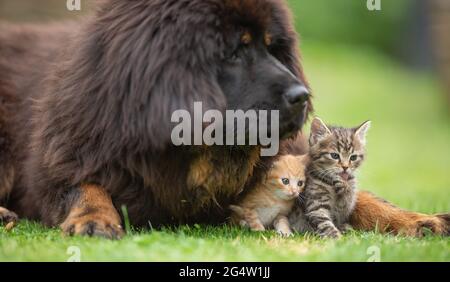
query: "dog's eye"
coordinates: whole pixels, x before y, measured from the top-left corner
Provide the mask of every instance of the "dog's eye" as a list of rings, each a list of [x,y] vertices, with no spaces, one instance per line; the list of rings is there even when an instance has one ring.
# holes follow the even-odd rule
[[[273,41],[272,36],[270,33],[265,33],[264,38],[264,42],[267,47],[270,47],[271,46]]]
[[[251,44],[251,43],[253,39],[252,34],[249,32],[248,31],[244,32],[241,36],[241,44],[245,45],[246,46],[250,44]]]
[[[290,182],[289,179],[285,178],[282,178],[282,183],[285,185],[289,185]]]
[[[335,153],[331,153],[330,155],[332,159],[337,160],[341,159],[340,158],[339,154]]]

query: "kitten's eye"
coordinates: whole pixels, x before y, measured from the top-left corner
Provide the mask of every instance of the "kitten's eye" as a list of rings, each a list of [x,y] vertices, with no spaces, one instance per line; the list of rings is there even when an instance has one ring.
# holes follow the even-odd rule
[[[298,186],[301,187],[304,185],[304,181],[300,181],[302,180],[298,181]]]
[[[282,183],[285,185],[289,185],[290,182],[289,179],[285,178],[282,178]]]
[[[351,161],[356,161],[358,157],[357,155],[352,155],[350,158]]]
[[[330,154],[332,158],[332,159],[339,160],[340,159],[340,155],[336,153],[332,153]]]

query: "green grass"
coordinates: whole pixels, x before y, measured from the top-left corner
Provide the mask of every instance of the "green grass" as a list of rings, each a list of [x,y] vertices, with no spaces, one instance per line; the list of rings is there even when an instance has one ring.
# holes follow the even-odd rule
[[[297,236],[292,239],[283,239],[272,232],[258,233],[253,233],[229,227],[214,227],[186,226],[171,230],[155,231],[151,233],[136,233],[121,240],[112,242],[96,238],[62,238],[59,230],[54,229],[48,230],[34,223],[23,222],[10,233],[0,232],[0,261],[54,261],[63,262],[68,261],[74,253],[68,253],[71,247],[79,248],[81,261],[188,261],[234,261],[257,261],[261,262],[276,261],[298,262],[305,261],[347,261],[364,262],[369,260],[378,253],[381,261],[450,261],[450,240],[438,237],[429,237],[421,240],[381,235],[372,233],[351,233],[339,241],[327,240],[321,240],[311,236]]]
[[[360,174],[360,187],[373,192],[404,208],[429,213],[450,211],[450,145],[449,109],[445,107],[441,91],[434,77],[426,73],[415,73],[407,70],[379,54],[369,50],[335,46],[331,47],[305,41],[303,45],[306,70],[315,94],[314,100],[317,114],[327,122],[352,126],[369,119],[374,122],[368,138],[368,159]],[[80,249],[82,261],[363,261],[367,261],[374,254],[367,251],[379,250],[381,261],[450,261],[450,239],[431,236],[423,239],[404,238],[368,233],[351,233],[339,241],[321,240],[314,237],[299,235],[291,239],[282,239],[271,232],[260,234],[224,227],[206,227],[194,226],[168,230],[132,234],[120,241],[111,242],[106,240],[86,238],[63,238],[58,230],[50,230],[33,223],[22,222],[9,233],[0,228],[0,261],[67,261],[71,256],[66,252],[71,245]]]

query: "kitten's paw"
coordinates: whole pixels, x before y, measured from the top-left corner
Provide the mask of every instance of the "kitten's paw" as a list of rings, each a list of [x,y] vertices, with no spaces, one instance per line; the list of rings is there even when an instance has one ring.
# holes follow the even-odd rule
[[[266,231],[265,227],[261,224],[252,224],[251,226],[250,224],[250,229],[253,231],[257,232],[261,232]]]
[[[350,232],[354,230],[352,226],[349,224],[344,224],[339,227],[340,232],[344,234]]]
[[[344,193],[347,189],[349,184],[341,180],[337,180],[333,182],[333,185],[335,188],[336,193],[339,194]]]
[[[342,233],[337,229],[330,229],[320,234],[320,235],[322,238],[339,239],[342,237]]]
[[[244,228],[249,228],[249,224],[244,220],[240,220],[239,223],[240,226]]]
[[[281,236],[286,238],[293,237],[294,235],[292,231],[277,230],[277,233]]]
[[[336,193],[337,194],[339,195],[344,194],[349,190],[349,186],[348,183],[343,182],[339,182],[339,183],[335,185],[335,189]]]
[[[5,225],[11,222],[16,222],[18,221],[18,217],[15,213],[8,210],[2,207],[0,207],[0,224],[5,224]]]

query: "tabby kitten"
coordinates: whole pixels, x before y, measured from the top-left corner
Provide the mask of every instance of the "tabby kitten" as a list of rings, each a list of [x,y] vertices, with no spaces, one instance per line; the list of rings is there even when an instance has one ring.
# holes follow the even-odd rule
[[[304,193],[305,203],[304,210],[306,218],[313,231],[322,237],[337,238],[351,227],[348,225],[349,217],[355,205],[356,199],[356,182],[354,174],[357,168],[359,168],[365,157],[366,135],[371,123],[369,121],[356,128],[329,127],[324,124],[321,119],[315,118],[312,123],[310,141],[310,151],[309,153],[311,160],[307,173],[307,182]]]
[[[292,232],[287,218],[295,202],[305,185],[305,172],[308,159],[308,155],[300,156],[285,155],[280,157],[273,165],[269,171],[266,179],[247,195],[244,198],[238,205],[231,205],[230,208],[232,210],[231,223],[245,227],[249,227],[252,231],[263,231],[267,228],[274,228],[281,236],[291,236]]]

